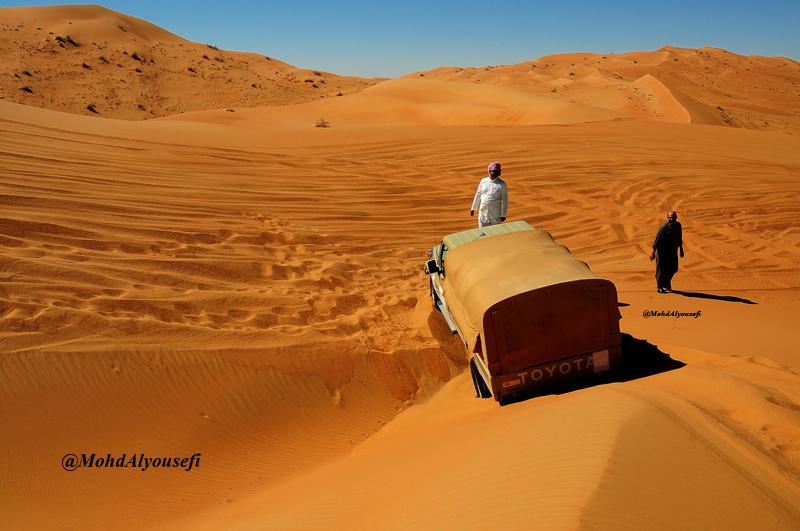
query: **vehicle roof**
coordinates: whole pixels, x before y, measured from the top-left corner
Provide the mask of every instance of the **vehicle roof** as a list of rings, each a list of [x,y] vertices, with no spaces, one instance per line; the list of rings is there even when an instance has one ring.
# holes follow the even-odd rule
[[[447,253],[445,267],[447,281],[449,285],[448,306],[462,331],[470,336],[470,342],[474,345],[475,335],[480,333],[485,312],[498,302],[541,288],[567,282],[600,279],[589,268],[587,264],[573,257],[567,248],[556,243],[547,231],[536,229],[526,230],[522,229],[475,240],[469,245],[461,245]]]
[[[493,236],[514,232],[535,230],[525,221],[518,221],[485,227],[471,229],[450,234],[444,237],[443,241],[449,251],[451,250],[484,237]]]

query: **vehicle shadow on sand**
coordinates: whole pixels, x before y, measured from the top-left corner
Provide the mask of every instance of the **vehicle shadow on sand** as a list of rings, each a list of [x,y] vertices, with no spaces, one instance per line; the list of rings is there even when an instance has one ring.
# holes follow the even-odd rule
[[[676,290],[672,290],[671,293],[691,298],[698,298],[716,300],[730,302],[737,302],[745,304],[758,304],[751,300],[734,296],[717,295],[698,292],[691,292]]]
[[[622,366],[609,374],[586,378],[567,383],[540,388],[521,393],[504,401],[504,405],[515,403],[550,394],[563,394],[578,390],[616,382],[624,382],[638,379],[682,368],[687,364],[671,358],[668,354],[663,352],[656,346],[644,340],[636,338],[626,333],[622,333],[621,343],[622,351]]]

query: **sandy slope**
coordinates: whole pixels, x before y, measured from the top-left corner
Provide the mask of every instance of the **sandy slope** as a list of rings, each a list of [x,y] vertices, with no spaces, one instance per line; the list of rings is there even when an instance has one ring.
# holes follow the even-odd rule
[[[796,504],[800,492],[796,476],[783,475],[791,465],[774,457],[795,453],[771,444],[772,459],[753,449],[746,439],[760,428],[758,422],[770,422],[770,433],[797,438],[796,412],[783,392],[798,396],[797,372],[676,348],[667,348],[688,365],[682,369],[643,380],[588,389],[509,406],[502,411],[469,398],[471,383],[466,373],[450,383],[431,401],[402,413],[395,421],[344,459],[224,510],[203,514],[196,523],[219,521],[223,514],[244,529],[295,528],[483,528],[499,525],[509,529],[597,527],[602,528],[661,529],[690,528],[793,529],[800,517]],[[781,392],[763,390],[764,385],[776,386]]]
[[[17,528],[212,528],[493,527],[673,528],[679,526],[797,528],[800,502],[800,385],[795,320],[800,302],[798,203],[799,146],[794,136],[709,126],[625,120],[526,127],[451,126],[419,87],[442,87],[437,81],[399,81],[356,95],[277,111],[205,112],[142,122],[115,121],[2,104],[0,184],[0,400],[1,446],[0,501],[7,525]],[[512,216],[545,228],[620,289],[623,331],[660,349],[633,340],[634,374],[626,381],[530,400],[503,408],[472,398],[462,350],[430,307],[420,266],[435,237],[471,225],[467,212],[474,185],[488,160],[502,159],[511,190]],[[665,210],[676,207],[685,226],[687,255],[675,284],[689,295],[657,296],[646,251]],[[60,470],[63,453],[202,454],[202,466],[194,471]],[[489,104],[486,86],[459,93],[469,117],[507,111]],[[360,107],[364,118],[321,130],[308,124],[322,106],[344,118]],[[702,310],[700,319],[643,319],[642,309]],[[402,126],[388,125],[414,105],[419,115]],[[665,372],[668,354],[686,366]]]
[[[534,93],[626,113],[633,116],[669,122],[713,124],[797,134],[800,124],[797,109],[800,102],[800,64],[790,59],[778,57],[743,56],[716,48],[689,49],[665,46],[656,51],[613,54],[578,53],[553,55],[517,64],[468,68],[447,67],[412,74],[408,76],[514,87]]]
[[[0,98],[25,104],[75,113],[136,120],[195,110],[296,103],[358,92],[376,81],[293,67],[275,58],[257,54],[220,50],[215,45],[191,42],[146,21],[98,6],[55,6],[55,7],[0,8]]]

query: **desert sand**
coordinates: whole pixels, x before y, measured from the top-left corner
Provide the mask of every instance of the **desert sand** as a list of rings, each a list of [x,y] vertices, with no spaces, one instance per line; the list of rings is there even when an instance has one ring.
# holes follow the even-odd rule
[[[305,99],[301,88],[268,90],[263,99],[230,100],[223,80],[203,98],[193,98],[187,82],[174,76],[151,120],[130,110],[138,92],[130,90],[114,112],[88,113],[75,97],[89,93],[70,81],[66,47],[35,67],[51,76],[53,100],[25,100],[6,87],[0,103],[0,509],[8,529],[542,529],[797,529],[800,525],[800,275],[800,148],[796,86],[800,65],[787,59],[743,57],[720,50],[665,49],[614,56],[564,55],[507,67],[443,68],[379,82],[323,74],[329,85],[350,88],[345,96]],[[422,266],[431,245],[444,234],[473,226],[468,210],[476,183],[490,160],[501,160],[510,192],[510,217],[546,229],[598,274],[614,281],[620,296],[627,371],[617,380],[504,405],[474,398],[464,349],[431,306]],[[138,37],[145,51],[180,43],[195,54],[207,48],[121,14],[95,8],[78,17],[55,9],[0,10],[5,47],[12,31],[65,35],[70,25],[83,43]],[[686,257],[673,284],[680,293],[657,295],[648,251],[660,221],[673,207],[684,227]],[[202,455],[197,469],[61,469],[65,453]],[[716,75],[717,90],[698,83],[707,61],[724,61],[729,76]],[[643,317],[643,310],[702,311],[699,318]],[[5,63],[3,83],[7,84],[22,65]],[[253,55],[224,52],[243,61]],[[323,117],[332,127],[313,127]]]
[[[201,109],[298,103],[357,92],[376,81],[293,67],[271,56],[222,50],[212,43],[194,43],[141,19],[92,5],[0,9],[0,55],[3,59],[3,71],[0,75],[0,99],[79,114],[138,120]]]

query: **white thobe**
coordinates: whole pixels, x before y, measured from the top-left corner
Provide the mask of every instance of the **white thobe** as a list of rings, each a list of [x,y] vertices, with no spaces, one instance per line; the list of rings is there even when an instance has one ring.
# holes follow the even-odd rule
[[[508,195],[507,187],[504,181],[499,177],[493,179],[487,176],[480,181],[475,194],[471,210],[478,210],[478,223],[479,227],[483,227],[501,223],[501,218],[507,217]]]

